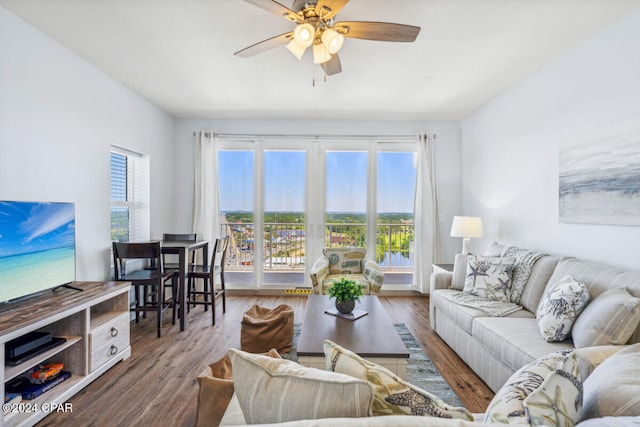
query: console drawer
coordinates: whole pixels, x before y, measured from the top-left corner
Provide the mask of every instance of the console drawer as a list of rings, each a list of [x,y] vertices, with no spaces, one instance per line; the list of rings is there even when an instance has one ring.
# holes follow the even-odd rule
[[[130,346],[129,312],[127,312],[102,325],[89,333],[90,349],[90,353],[89,370],[92,371],[100,366],[108,360],[114,357],[119,353]]]

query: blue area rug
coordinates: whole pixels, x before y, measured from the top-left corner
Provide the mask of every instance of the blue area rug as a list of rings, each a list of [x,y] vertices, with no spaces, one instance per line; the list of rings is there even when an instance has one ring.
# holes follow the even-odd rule
[[[455,406],[464,406],[445,380],[442,377],[435,367],[432,362],[424,352],[417,341],[409,331],[404,323],[396,323],[394,326],[410,354],[407,367],[407,382],[433,394],[439,397],[448,404]],[[290,352],[281,356],[290,360],[297,361],[297,348],[301,327],[300,323],[294,324],[294,334],[292,348]]]

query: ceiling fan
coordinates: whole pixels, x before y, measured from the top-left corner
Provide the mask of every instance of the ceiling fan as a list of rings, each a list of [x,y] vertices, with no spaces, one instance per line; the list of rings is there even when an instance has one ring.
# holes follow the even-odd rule
[[[346,4],[350,0],[294,0],[291,9],[273,0],[245,0],[246,2],[291,21],[297,24],[294,30],[259,42],[237,52],[233,55],[246,58],[286,44],[289,51],[300,60],[308,47],[312,47],[314,63],[320,64],[326,75],[330,76],[341,72],[342,70],[338,53],[344,42],[345,37],[379,41],[400,42],[414,42],[421,28],[416,26],[384,22],[350,21],[334,22],[334,17]]]

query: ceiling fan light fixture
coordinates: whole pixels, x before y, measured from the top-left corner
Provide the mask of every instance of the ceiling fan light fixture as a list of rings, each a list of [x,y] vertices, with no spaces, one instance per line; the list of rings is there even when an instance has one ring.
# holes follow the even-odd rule
[[[306,50],[306,47],[298,43],[296,39],[292,39],[287,45],[287,49],[300,61],[302,57]]]
[[[420,32],[421,28],[417,26],[386,22],[364,21],[334,21],[338,13],[350,0],[292,0],[292,8],[286,7],[277,0],[244,0],[244,1],[294,23],[295,27],[287,32],[261,41],[234,53],[238,57],[246,58],[286,44],[289,51],[300,60],[307,48],[312,47],[314,64],[319,64],[327,77],[342,72],[341,62],[338,53],[342,48],[345,37],[367,40],[394,42],[414,42]]]
[[[344,36],[332,29],[327,29],[322,33],[321,40],[322,42],[327,49],[330,54],[335,54],[340,50],[343,45],[344,41]]]
[[[331,59],[331,55],[325,45],[321,43],[317,43],[313,45],[313,49],[314,63],[317,64],[322,64],[326,62]]]
[[[314,40],[315,36],[315,29],[311,24],[307,23],[303,23],[296,26],[294,30],[294,39],[301,45],[305,48],[311,46]]]

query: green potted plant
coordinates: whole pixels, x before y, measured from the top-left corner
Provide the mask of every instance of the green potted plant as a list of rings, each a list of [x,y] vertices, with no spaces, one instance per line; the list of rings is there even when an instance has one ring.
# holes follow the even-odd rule
[[[342,277],[334,282],[327,292],[330,297],[336,299],[335,304],[336,308],[340,313],[345,314],[351,313],[355,307],[355,303],[363,294],[363,286],[359,284],[354,280],[352,280]]]

